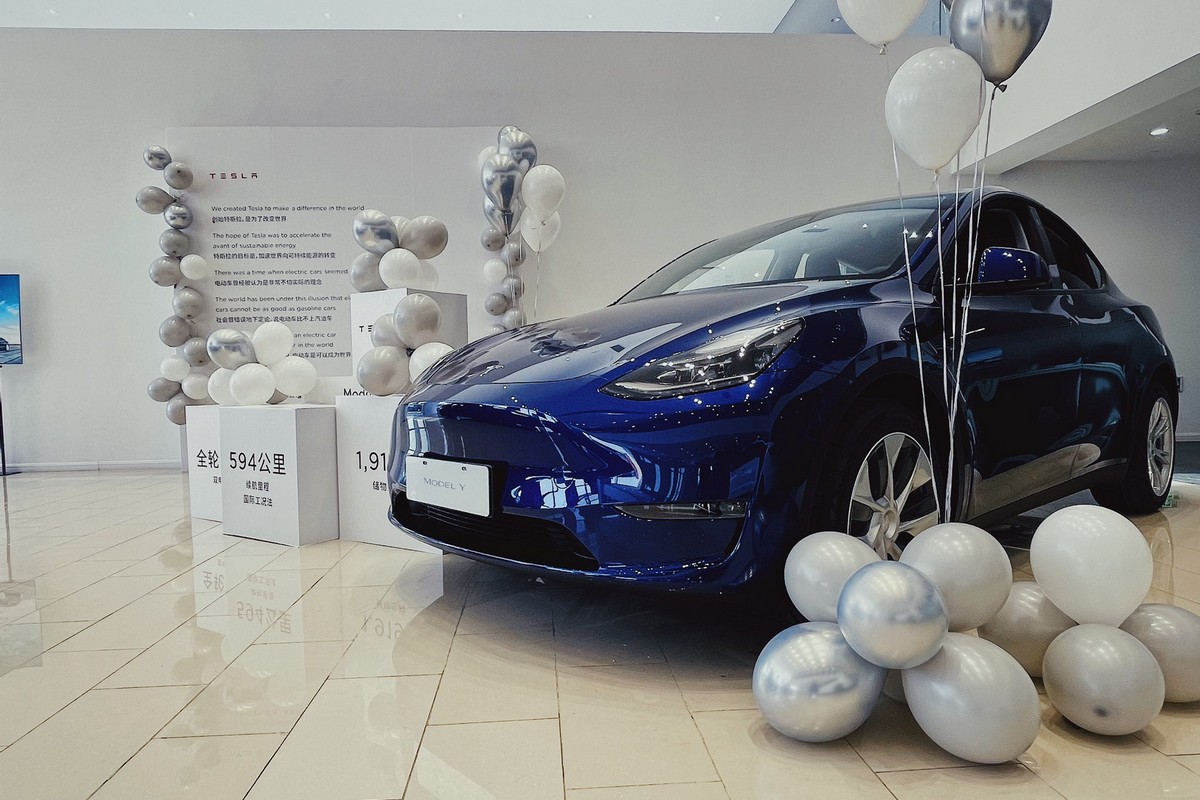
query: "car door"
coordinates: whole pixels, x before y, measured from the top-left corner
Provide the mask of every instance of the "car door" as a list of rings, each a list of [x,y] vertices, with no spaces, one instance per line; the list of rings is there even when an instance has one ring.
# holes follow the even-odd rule
[[[972,486],[967,513],[972,518],[1001,509],[1070,478],[1079,439],[1077,419],[1080,367],[1078,323],[1065,305],[1069,298],[1057,284],[1049,287],[990,293],[974,293],[965,320],[967,339],[960,385],[966,412],[965,421],[973,435]],[[1029,204],[1011,196],[986,199],[979,222],[975,264],[983,249],[996,246],[1039,251],[1044,247]],[[959,253],[967,254],[966,233],[960,234]]]

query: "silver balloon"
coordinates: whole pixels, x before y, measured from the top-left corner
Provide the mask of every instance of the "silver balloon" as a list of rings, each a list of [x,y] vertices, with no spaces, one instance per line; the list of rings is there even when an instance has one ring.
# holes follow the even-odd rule
[[[175,257],[180,257],[189,253],[191,245],[190,238],[185,234],[180,231],[173,229],[167,229],[160,234],[159,241],[159,245],[164,254]]]
[[[1094,733],[1117,736],[1135,733],[1152,723],[1161,710],[1165,699],[1165,684],[1163,672],[1150,650],[1129,633],[1108,625],[1088,623],[1068,629],[1052,642],[1046,653],[1043,664],[1043,680],[1048,698],[1055,708],[1076,725]]]
[[[364,354],[356,367],[356,377],[359,383],[366,391],[378,396],[385,396],[397,394],[403,391],[409,384],[408,356],[400,347],[375,347]]]
[[[189,208],[181,203],[173,203],[164,210],[163,215],[165,220],[169,227],[179,230],[188,228],[193,222],[193,214]]]
[[[505,295],[515,300],[519,300],[524,294],[525,288],[524,281],[519,276],[511,275],[502,280],[502,290]]]
[[[1128,632],[1151,651],[1163,672],[1165,683],[1165,698],[1167,702],[1188,703],[1200,700],[1200,616],[1186,609],[1164,604],[1142,604],[1121,626],[1121,630]]]
[[[424,260],[433,258],[442,253],[448,244],[448,229],[442,221],[432,216],[420,216],[410,220],[405,226],[399,238],[399,246],[411,252],[420,259]]]
[[[504,138],[512,132],[520,131],[519,127],[512,125],[503,126],[498,132],[497,137],[497,144],[499,144]]]
[[[201,367],[206,366],[212,362],[207,352],[207,343],[205,339],[199,336],[188,339],[180,348],[179,355],[192,367]]]
[[[160,146],[149,146],[144,150],[143,157],[146,164],[153,169],[160,171],[164,170],[172,161],[170,154],[166,149]]]
[[[502,324],[498,323],[491,326],[490,330],[492,334],[497,334],[506,332],[508,329]]]
[[[838,599],[847,580],[861,567],[880,560],[874,550],[860,539],[838,532],[817,532],[804,537],[789,552],[784,568],[784,584],[789,597],[795,607],[803,617],[811,621],[837,622]]]
[[[150,382],[147,388],[147,392],[150,398],[155,401],[165,403],[180,392],[182,388],[179,382],[169,380],[163,377],[157,377]]]
[[[193,319],[204,312],[204,296],[192,287],[182,286],[175,290],[172,302],[173,309],[178,316],[188,319]]]
[[[193,181],[193,173],[190,167],[181,162],[175,161],[167,165],[164,170],[164,181],[173,188],[181,190],[189,188]]]
[[[355,257],[351,263],[349,270],[349,277],[352,287],[359,292],[366,292],[381,291],[388,288],[380,276],[379,267],[381,258],[378,254],[370,253],[362,253]]]
[[[355,239],[362,248],[370,253],[381,255],[399,245],[399,235],[395,224],[389,216],[379,211],[371,209],[366,209],[356,214],[353,223],[353,234]]]
[[[135,197],[135,202],[139,209],[148,214],[161,214],[176,200],[173,196],[161,188],[153,186],[146,186],[139,189]]]
[[[396,332],[393,320],[393,314],[384,314],[373,323],[370,334],[371,343],[373,347],[395,347],[404,348],[405,346]]]
[[[149,274],[151,281],[160,286],[172,286],[182,281],[183,277],[180,267],[180,259],[169,256],[161,256],[150,263]]]
[[[522,310],[518,308],[511,308],[504,313],[502,320],[507,329],[514,329],[524,326],[527,322],[526,316]]]
[[[490,315],[495,316],[499,316],[505,313],[509,308],[509,300],[503,293],[491,293],[485,297],[483,304],[485,311]]]
[[[1044,654],[1054,638],[1077,623],[1050,602],[1037,582],[1021,581],[1012,584],[1006,601],[997,614],[977,631],[979,636],[998,645],[1015,658],[1031,677],[1041,677]]]
[[[179,316],[170,316],[160,325],[159,334],[160,340],[169,347],[179,347],[195,334],[191,322]]]
[[[913,539],[902,553],[900,561],[916,568],[933,581],[946,604],[951,632],[971,630],[989,621],[1005,603],[1013,580],[1010,560],[1002,545],[986,530],[964,523],[951,522],[932,526]]]
[[[504,131],[499,137],[497,150],[499,154],[508,155],[516,160],[522,172],[525,173],[537,163],[537,149],[531,137],[526,133],[518,129],[512,129]]]
[[[517,230],[520,213],[519,209],[507,211],[501,211],[489,198],[484,197],[482,202],[483,214],[491,226],[502,233],[505,237]]]
[[[904,696],[914,717],[924,732],[940,747],[961,758],[982,764],[996,764],[1016,759],[1034,743],[1040,729],[1041,713],[1037,690],[1031,679],[1016,661],[997,645],[967,634],[949,633],[937,654],[925,663],[902,673]]]
[[[501,252],[500,259],[508,266],[510,270],[514,270],[523,265],[526,259],[526,248],[520,240],[507,243]]]
[[[481,244],[486,251],[493,252],[498,252],[503,248],[507,241],[506,235],[496,228],[490,227],[483,231],[480,238]]]
[[[753,672],[752,689],[757,705],[771,726],[786,736],[805,742],[828,742],[844,737],[862,725],[873,711],[881,692],[885,670],[866,661],[849,646],[836,624],[821,622],[810,622],[788,628],[770,640],[759,655]]]
[[[906,669],[919,665],[933,656],[941,645],[948,628],[948,618],[943,599],[934,584],[918,570],[901,562],[880,561],[863,566],[847,580],[838,601],[837,618],[846,639],[858,653],[872,663],[891,669]]]
[[[1053,0],[956,0],[951,9],[949,25],[951,42],[955,47],[972,56],[979,64],[987,80],[998,86],[1012,77],[1037,46],[1046,30],[1051,16]]]
[[[231,370],[235,370],[246,364],[257,363],[251,337],[248,333],[235,329],[223,328],[215,331],[208,337],[206,345],[209,358],[221,368]]]
[[[275,405],[283,403],[288,399],[288,395],[282,392],[277,389],[272,396],[267,402],[271,405]]]
[[[196,401],[181,392],[177,394],[168,400],[165,409],[168,420],[177,425],[182,426],[186,424],[186,407],[193,405],[197,405]]]
[[[407,295],[399,301],[393,315],[393,325],[398,336],[407,347],[414,349],[424,344],[437,340],[441,322],[441,314],[439,304],[431,297],[421,293],[413,293]]]
[[[517,160],[511,156],[498,153],[491,156],[485,161],[481,171],[481,183],[486,197],[502,212],[513,211],[515,203],[521,187],[523,172]],[[511,229],[505,233],[512,233]]]

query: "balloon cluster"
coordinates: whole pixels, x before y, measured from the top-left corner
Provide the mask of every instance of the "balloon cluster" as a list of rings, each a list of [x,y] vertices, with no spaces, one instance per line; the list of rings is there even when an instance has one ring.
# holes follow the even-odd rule
[[[1037,690],[1022,665],[1000,646],[964,632],[991,622],[1004,606],[1012,581],[1011,564],[1002,546],[985,530],[959,522],[931,527],[910,543],[899,562],[881,561],[873,549],[858,539],[832,531],[804,537],[790,552],[785,567],[785,586],[796,608],[810,621],[784,630],[767,644],[755,665],[753,683],[754,698],[770,724],[785,735],[807,742],[831,741],[849,734],[868,719],[885,687],[888,670],[899,670],[904,698],[921,728],[940,746],[958,757],[981,763],[998,763],[1018,757],[1035,741],[1041,722]]]
[[[207,380],[207,394],[213,401],[221,405],[253,405],[281,403],[289,397],[306,394],[314,388],[317,378],[315,367],[310,360],[291,354],[294,338],[293,332],[283,323],[271,321],[262,324],[251,334],[231,328],[218,329],[209,336],[206,345],[206,354],[218,367]]]
[[[193,171],[181,162],[173,161],[167,150],[159,145],[145,148],[143,159],[148,166],[162,173],[167,186],[182,193],[177,196],[157,186],[144,186],[134,197],[138,208],[149,214],[162,215],[168,227],[159,236],[158,245],[163,254],[150,263],[149,277],[156,285],[175,288],[172,300],[173,314],[160,325],[159,338],[167,347],[176,348],[176,354],[163,360],[159,376],[150,382],[147,391],[152,400],[165,403],[167,419],[178,425],[185,424],[185,410],[188,405],[210,401],[207,386],[210,363],[203,338],[197,335],[194,321],[204,310],[204,295],[185,281],[199,282],[210,277],[211,269],[202,257],[191,252],[192,242],[184,231],[193,223],[193,214],[184,201],[183,191],[192,186]]]
[[[537,148],[529,135],[515,126],[506,126],[498,132],[497,145],[484,148],[478,158],[484,195],[483,212],[488,224],[480,237],[484,249],[495,255],[483,265],[484,279],[498,289],[485,296],[484,307],[488,314],[498,318],[492,329],[497,332],[523,326],[527,321],[521,303],[525,290],[524,280],[518,272],[527,259],[527,249],[539,256],[557,240],[561,227],[561,217],[557,210],[565,193],[565,181],[561,173],[552,166],[537,163]]]
[[[356,241],[365,251],[352,261],[348,276],[355,291],[366,292],[400,288],[435,290],[438,282],[438,270],[428,261],[443,252],[448,244],[448,228],[442,221],[432,216],[419,216],[410,220],[399,216],[389,216],[378,210],[366,209],[356,214],[353,224],[353,233]]]
[[[372,349],[363,355],[356,367],[356,377],[360,385],[371,394],[385,396],[404,392],[426,369],[455,348],[438,340],[441,326],[441,310],[435,299],[425,293],[413,292],[401,299],[392,314],[385,314],[373,323],[371,330]]]

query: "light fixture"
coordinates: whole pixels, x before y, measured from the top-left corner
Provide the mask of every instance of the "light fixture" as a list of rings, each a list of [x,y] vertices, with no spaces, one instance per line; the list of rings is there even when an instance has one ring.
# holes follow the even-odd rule
[[[1155,128],[1150,131],[1150,136],[1155,137],[1159,137],[1166,136],[1170,132],[1169,128],[1164,126],[1160,126]]]

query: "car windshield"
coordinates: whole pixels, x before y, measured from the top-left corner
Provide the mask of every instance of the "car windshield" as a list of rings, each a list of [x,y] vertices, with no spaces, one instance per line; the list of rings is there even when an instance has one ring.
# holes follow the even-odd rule
[[[899,201],[830,210],[773,223],[718,239],[695,249],[668,264],[622,298],[619,302],[719,287],[815,280],[848,280],[877,278],[900,270],[905,264],[905,236],[911,252],[925,238],[932,238],[937,198],[922,197],[906,200],[902,209]]]

